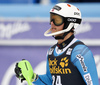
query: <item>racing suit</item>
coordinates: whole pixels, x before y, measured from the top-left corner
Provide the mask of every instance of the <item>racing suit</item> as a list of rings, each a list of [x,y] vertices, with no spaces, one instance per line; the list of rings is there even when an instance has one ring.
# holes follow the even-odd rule
[[[99,85],[97,72],[95,63],[92,52],[90,50],[84,43],[74,37],[74,35],[71,36],[71,37],[62,43],[60,44],[56,44],[49,49],[47,53],[47,61],[46,74],[44,75],[39,75],[38,79],[36,81],[32,82],[37,85]]]

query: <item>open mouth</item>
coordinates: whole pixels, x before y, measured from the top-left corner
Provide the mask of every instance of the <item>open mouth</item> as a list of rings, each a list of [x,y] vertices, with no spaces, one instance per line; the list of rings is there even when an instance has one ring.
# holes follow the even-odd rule
[[[56,31],[56,28],[51,28],[51,31],[54,32]]]

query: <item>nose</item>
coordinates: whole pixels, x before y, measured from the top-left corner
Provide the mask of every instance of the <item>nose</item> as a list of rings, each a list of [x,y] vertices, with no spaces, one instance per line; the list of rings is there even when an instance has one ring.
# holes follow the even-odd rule
[[[50,24],[53,25],[54,25],[53,21],[51,21]]]

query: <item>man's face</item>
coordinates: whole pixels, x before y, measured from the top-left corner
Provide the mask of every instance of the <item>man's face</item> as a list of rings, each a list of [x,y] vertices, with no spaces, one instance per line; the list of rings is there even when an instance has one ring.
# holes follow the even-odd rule
[[[57,32],[63,30],[64,25],[63,21],[64,23],[63,17],[60,16],[55,14],[50,14],[50,19],[51,29],[51,33]],[[56,36],[57,36],[57,35],[56,34]]]

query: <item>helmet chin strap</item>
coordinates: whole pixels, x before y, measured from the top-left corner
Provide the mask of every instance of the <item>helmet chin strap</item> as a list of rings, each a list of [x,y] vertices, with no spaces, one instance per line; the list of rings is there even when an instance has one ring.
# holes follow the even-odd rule
[[[65,32],[62,36],[55,36],[57,37],[53,36],[56,40],[62,39],[66,38],[64,37],[71,31],[67,31],[69,32]]]
[[[74,25],[76,23],[70,23],[70,24],[67,28],[62,30],[62,31],[55,32],[53,33],[49,33],[51,32],[51,28],[44,33],[44,36],[52,36],[64,33],[64,34],[68,32],[69,32]],[[66,35],[64,35],[64,36],[65,36]]]

